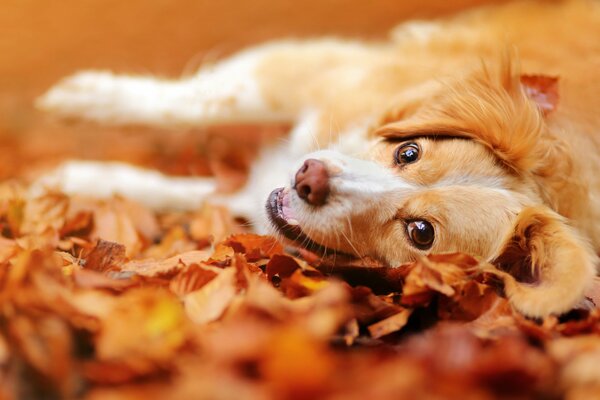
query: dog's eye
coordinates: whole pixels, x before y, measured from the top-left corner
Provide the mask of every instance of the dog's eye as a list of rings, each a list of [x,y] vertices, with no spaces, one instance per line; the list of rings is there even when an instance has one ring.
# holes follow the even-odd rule
[[[412,163],[418,160],[420,151],[419,150],[419,146],[415,143],[406,143],[401,145],[396,149],[395,154],[395,161],[398,165],[402,165]]]
[[[422,220],[415,220],[417,221],[412,221],[407,224],[407,231],[410,238],[416,247],[422,250],[428,249],[432,245],[434,238],[434,231],[433,227],[429,222]]]

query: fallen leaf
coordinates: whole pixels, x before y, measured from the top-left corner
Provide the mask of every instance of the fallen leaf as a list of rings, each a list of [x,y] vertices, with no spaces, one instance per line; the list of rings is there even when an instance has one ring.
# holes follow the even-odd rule
[[[152,288],[133,288],[125,293],[114,305],[104,320],[103,327],[99,334],[96,344],[97,359],[99,363],[88,367],[87,375],[89,379],[102,382],[107,381],[103,373],[99,376],[93,375],[93,370],[98,371],[104,363],[139,376],[150,374],[162,369],[161,365],[173,362],[177,352],[184,344],[187,338],[186,322],[182,307],[175,297],[163,290]],[[119,376],[108,379],[116,382]],[[128,380],[127,374],[123,373],[124,379]]]
[[[127,259],[125,246],[121,244],[103,240],[99,240],[93,250],[89,253],[85,259],[85,268],[95,271],[102,272],[106,272],[112,270],[119,270],[126,261]]]
[[[73,271],[72,276],[75,283],[78,287],[88,289],[109,289],[117,291],[121,291],[137,284],[130,279],[114,279],[97,271],[85,269],[77,269]]]
[[[71,236],[79,236],[77,235],[85,236],[89,235],[93,226],[93,213],[90,211],[80,211],[74,216],[66,220],[65,224],[62,227],[59,232],[60,237]]]
[[[216,320],[221,317],[229,305],[236,295],[235,279],[236,271],[234,268],[226,268],[213,279],[196,291],[191,292],[184,296],[183,300],[186,312],[190,319],[198,324],[205,324]]]
[[[4,263],[14,256],[18,252],[18,247],[15,241],[1,237],[0,238],[0,264]]]
[[[275,238],[266,236],[261,236],[253,234],[237,234],[230,237],[224,242],[236,251],[244,254],[249,261],[255,261],[264,258],[268,258],[279,254],[283,254],[283,247]]]
[[[411,315],[412,311],[411,309],[403,309],[398,313],[380,321],[370,325],[368,327],[369,332],[372,337],[376,339],[394,332],[398,331],[404,327],[408,321],[409,316]]]
[[[132,260],[122,265],[121,270],[127,272],[131,272],[139,275],[151,277],[158,276],[174,276],[181,268],[194,264],[199,264],[208,258],[210,252],[199,250],[195,250],[173,256],[167,259],[161,260],[152,259]]]
[[[197,264],[191,264],[179,272],[170,282],[169,288],[172,292],[181,297],[200,289],[212,280],[217,276],[217,272],[209,266],[204,266]]]
[[[133,220],[129,213],[119,203],[112,201],[107,201],[94,209],[94,226],[92,234],[92,238],[97,238],[106,241],[120,243],[125,247],[127,256],[131,257],[139,253],[143,247],[143,243],[140,234],[137,230]]]
[[[226,208],[213,205],[207,203],[203,205],[201,209],[191,218],[190,227],[190,234],[193,239],[197,241],[207,241],[210,243],[220,243],[228,236],[239,231],[234,221],[229,212]]]
[[[420,305],[427,305],[434,293],[439,293],[447,297],[453,297],[456,293],[456,286],[467,281],[470,277],[470,275],[478,266],[479,262],[471,257],[460,254],[449,254],[445,255],[435,255],[424,258],[408,266],[403,288],[402,303],[408,306]]]

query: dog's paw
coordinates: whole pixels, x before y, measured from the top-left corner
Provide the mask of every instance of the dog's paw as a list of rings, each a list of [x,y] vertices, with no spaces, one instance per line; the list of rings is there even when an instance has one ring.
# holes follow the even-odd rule
[[[115,95],[115,77],[111,72],[93,71],[85,71],[64,79],[56,85],[51,88],[43,95],[37,99],[35,104],[38,109],[64,117],[83,118],[97,120],[101,120],[106,113],[107,109],[111,104]]]

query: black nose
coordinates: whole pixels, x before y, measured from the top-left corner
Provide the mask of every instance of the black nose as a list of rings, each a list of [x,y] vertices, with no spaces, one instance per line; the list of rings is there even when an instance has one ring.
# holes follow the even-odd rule
[[[329,176],[325,164],[319,160],[313,159],[307,159],[295,175],[295,183],[294,187],[300,198],[312,205],[316,206],[324,204],[330,191],[329,180]]]

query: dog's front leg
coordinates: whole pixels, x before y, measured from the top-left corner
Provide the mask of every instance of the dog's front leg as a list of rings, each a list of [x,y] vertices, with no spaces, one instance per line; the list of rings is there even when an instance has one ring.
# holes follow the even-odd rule
[[[174,177],[165,175],[156,171],[141,168],[118,162],[105,162],[83,161],[74,160],[65,163],[36,180],[31,186],[29,192],[30,196],[35,197],[54,190],[73,195],[80,195],[98,198],[106,198],[115,195],[123,196],[137,201],[153,209],[160,210],[168,209],[191,210],[200,206],[205,199],[215,191],[216,185],[213,178],[193,177]]]
[[[239,123],[285,122],[293,120],[295,116],[268,103],[262,95],[257,76],[257,69],[262,60],[282,45],[265,45],[238,54],[214,65],[204,67],[193,77],[169,80],[150,76],[119,75],[106,71],[84,71],[62,80],[37,100],[36,105],[41,110],[66,118],[89,120],[112,125],[125,125],[129,124],[171,127],[187,127]]]

